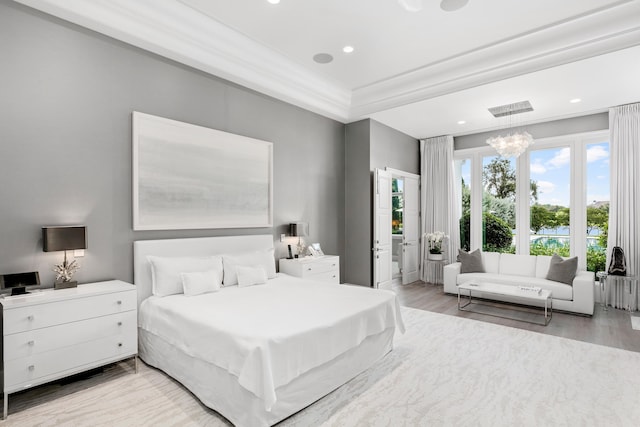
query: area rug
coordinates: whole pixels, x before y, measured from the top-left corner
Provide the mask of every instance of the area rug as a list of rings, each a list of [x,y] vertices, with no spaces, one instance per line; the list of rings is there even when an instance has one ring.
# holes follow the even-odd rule
[[[473,320],[412,309],[402,308],[407,332],[396,337],[394,350],[373,367],[307,408],[280,423],[281,427],[396,426],[591,426],[636,426],[640,417],[640,354]],[[91,378],[64,385],[50,385],[11,395],[9,416],[3,426],[165,426],[229,426],[225,419],[203,405],[181,385],[161,372],[141,363],[140,372],[133,376],[131,363],[120,363]]]

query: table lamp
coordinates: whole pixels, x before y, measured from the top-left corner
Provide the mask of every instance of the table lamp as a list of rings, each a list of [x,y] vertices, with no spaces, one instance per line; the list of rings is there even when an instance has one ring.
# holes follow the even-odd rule
[[[60,289],[77,287],[77,281],[71,281],[72,275],[80,268],[76,260],[68,262],[67,257],[67,250],[73,250],[86,249],[86,226],[56,226],[52,227],[42,227],[43,239],[43,252],[64,251],[64,260],[62,264],[55,265],[53,270],[56,274],[56,280],[54,286],[55,289]]]
[[[302,237],[307,236],[308,234],[308,223],[302,222],[297,222],[295,223],[290,223],[290,235],[294,237],[298,237],[297,252],[298,256],[303,256],[306,250],[306,246]]]

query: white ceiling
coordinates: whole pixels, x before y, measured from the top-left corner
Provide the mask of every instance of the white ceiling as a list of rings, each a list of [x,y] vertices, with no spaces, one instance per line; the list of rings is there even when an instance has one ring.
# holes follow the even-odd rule
[[[418,138],[447,134],[459,135],[503,127],[508,123],[489,114],[486,108],[529,99],[536,110],[518,117],[521,124],[604,111],[610,106],[640,101],[640,0],[473,0],[456,12],[441,11],[438,0],[424,0],[421,12],[407,12],[394,0],[282,0],[277,6],[262,0],[94,0],[16,0],[33,7],[346,123],[369,117]],[[320,65],[311,59],[318,53],[333,54],[334,62]],[[344,44],[356,47],[352,54],[341,53]],[[570,104],[572,98],[582,98],[582,103]]]

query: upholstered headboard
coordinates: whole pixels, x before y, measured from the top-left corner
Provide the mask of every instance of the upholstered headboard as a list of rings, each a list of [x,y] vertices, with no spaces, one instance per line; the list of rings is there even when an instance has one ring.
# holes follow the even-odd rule
[[[232,236],[197,238],[152,240],[134,241],[134,282],[137,288],[138,306],[147,298],[152,295],[152,283],[151,266],[146,257],[150,255],[169,257],[183,257],[217,255],[267,249],[273,248],[273,235],[248,235],[244,236]]]

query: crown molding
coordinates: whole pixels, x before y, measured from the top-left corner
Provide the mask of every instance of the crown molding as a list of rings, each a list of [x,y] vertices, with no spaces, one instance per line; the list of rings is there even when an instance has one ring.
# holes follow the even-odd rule
[[[351,119],[356,120],[373,113],[513,77],[608,53],[640,44],[640,2],[635,0],[625,0],[583,15],[547,26],[439,61],[397,76],[353,90],[351,109]]]
[[[176,0],[171,1],[137,0],[13,0],[28,6],[235,83],[341,122],[355,121],[374,113],[489,83],[611,52],[640,44],[640,0],[622,0],[611,5],[432,63],[406,73],[351,90],[312,72],[290,59]]]
[[[62,19],[98,32],[243,86],[342,122],[348,119],[352,91],[313,73],[282,55],[227,27],[178,1],[128,0],[14,0],[20,3]]]

